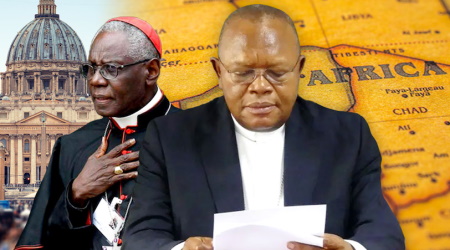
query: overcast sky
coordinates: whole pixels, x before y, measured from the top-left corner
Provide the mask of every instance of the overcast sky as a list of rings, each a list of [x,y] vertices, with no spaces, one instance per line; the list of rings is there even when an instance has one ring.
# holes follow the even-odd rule
[[[107,20],[113,16],[109,14],[110,7],[114,1],[110,0],[56,0],[57,12],[60,16],[60,19],[73,28],[80,38],[87,53],[92,39],[98,28]],[[0,12],[0,73],[6,70],[6,60],[10,46],[18,32],[28,23],[34,19],[34,15],[37,14],[37,6],[40,0],[0,0],[1,7]]]

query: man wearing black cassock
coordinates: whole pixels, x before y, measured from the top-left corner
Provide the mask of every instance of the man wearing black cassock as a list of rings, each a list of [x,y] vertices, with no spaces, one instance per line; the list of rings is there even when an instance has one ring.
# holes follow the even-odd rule
[[[214,247],[225,247],[213,242],[214,214],[219,213],[246,210],[268,209],[286,206],[326,204],[326,221],[323,247],[329,250],[405,250],[404,238],[399,224],[383,197],[381,186],[381,156],[376,143],[365,120],[357,114],[331,110],[298,97],[298,87],[305,58],[301,53],[298,36],[293,21],[283,11],[264,5],[250,5],[241,8],[232,13],[224,23],[219,41],[219,58],[212,58],[213,66],[219,78],[219,86],[225,95],[199,107],[169,116],[156,119],[150,123],[141,151],[139,173],[133,193],[134,198],[124,235],[124,250],[146,249],[171,250],[210,250]],[[317,250],[321,248],[300,243],[291,238],[292,242],[280,242],[280,248],[271,250]],[[264,249],[264,238],[255,236],[255,249]],[[232,250],[245,249],[237,245],[248,239],[243,237],[228,241],[236,244]],[[182,122],[183,130],[176,126]]]
[[[132,202],[131,192],[137,173],[139,150],[148,124],[153,118],[165,115],[175,110],[157,86],[157,81],[160,71],[161,43],[157,34],[149,24],[135,17],[118,17],[110,20],[100,28],[91,45],[89,56],[89,63],[82,66],[81,71],[87,79],[96,112],[104,118],[89,123],[72,134],[60,137],[55,144],[45,177],[36,196],[28,223],[15,249],[117,249],[121,244],[121,217],[126,217],[129,206]]]

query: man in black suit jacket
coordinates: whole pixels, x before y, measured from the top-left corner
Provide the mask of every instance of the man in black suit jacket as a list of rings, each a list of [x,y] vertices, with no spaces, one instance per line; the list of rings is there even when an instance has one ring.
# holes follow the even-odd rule
[[[383,197],[380,182],[380,167],[381,157],[376,143],[366,122],[357,114],[333,111],[297,97],[300,75],[305,59],[300,53],[299,41],[292,20],[282,11],[263,5],[252,5],[237,10],[226,20],[222,30],[219,45],[219,59],[213,58],[212,63],[219,77],[219,85],[223,91],[225,98],[219,98],[205,105],[168,117],[157,119],[150,124],[141,150],[139,174],[133,193],[135,200],[131,207],[124,238],[124,249],[212,249],[213,219],[214,213],[283,206],[318,204],[327,204],[327,216],[324,241],[325,249],[362,249],[399,250],[404,249],[404,239],[398,223]],[[295,242],[288,242],[287,249],[320,249]]]

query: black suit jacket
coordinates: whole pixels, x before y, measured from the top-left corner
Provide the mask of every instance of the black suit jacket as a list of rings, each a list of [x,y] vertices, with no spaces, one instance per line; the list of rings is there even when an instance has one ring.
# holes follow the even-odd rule
[[[213,214],[217,213],[244,210],[243,189],[235,133],[233,122],[223,96],[205,105],[170,116],[154,120],[149,125],[140,155],[141,166],[133,193],[134,199],[126,225],[124,236],[124,249],[169,249],[192,236],[213,236]],[[397,250],[404,249],[404,239],[398,223],[383,197],[380,182],[380,165],[381,157],[376,143],[365,120],[357,114],[334,111],[305,100],[298,98],[285,127],[284,180],[284,200],[286,206],[317,204],[327,204],[326,232],[338,235],[346,239],[356,240],[370,250]]]

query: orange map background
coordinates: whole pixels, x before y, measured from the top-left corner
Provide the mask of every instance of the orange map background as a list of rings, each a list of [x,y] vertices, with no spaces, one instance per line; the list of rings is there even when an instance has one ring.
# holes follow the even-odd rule
[[[382,183],[384,194],[401,225],[406,237],[407,250],[450,250],[450,110],[448,102],[450,95],[450,17],[449,12],[450,0],[288,0],[249,1],[203,0],[138,1],[111,0],[110,16],[131,15],[145,19],[157,29],[163,43],[163,67],[159,85],[174,104],[184,109],[197,106],[222,95],[217,86],[217,79],[209,61],[210,56],[217,56],[217,42],[221,26],[226,17],[238,7],[256,3],[261,3],[277,7],[290,15],[295,22],[302,46],[302,51],[307,59],[298,95],[333,109],[359,113],[367,120],[383,154],[382,166],[383,176]],[[351,72],[342,75],[337,72]]]

